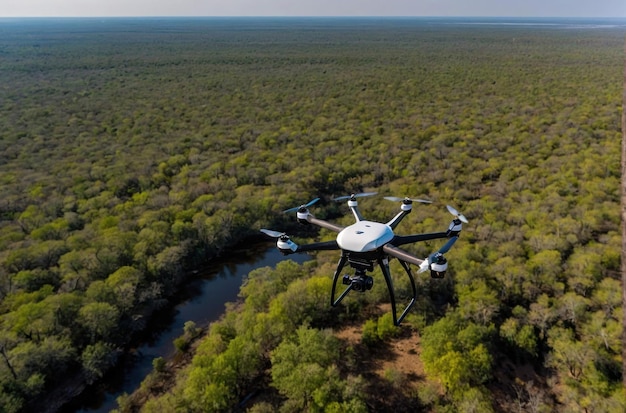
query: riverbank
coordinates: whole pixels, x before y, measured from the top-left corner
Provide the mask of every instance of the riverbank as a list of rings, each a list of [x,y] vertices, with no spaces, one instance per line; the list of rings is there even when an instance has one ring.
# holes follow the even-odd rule
[[[79,396],[67,401],[61,413],[105,413],[117,406],[117,398],[126,394],[132,394],[153,370],[153,360],[160,357],[175,365],[184,359],[184,353],[178,353],[173,341],[183,334],[185,322],[194,322],[196,328],[203,331],[209,327],[210,323],[217,320],[223,315],[226,303],[236,301],[243,278],[251,271],[257,268],[275,265],[286,258],[277,251],[273,243],[261,242],[249,242],[233,247],[219,257],[214,259],[211,264],[195,272],[185,285],[180,288],[172,304],[155,315],[154,319],[147,327],[142,342],[136,342],[120,357],[120,363],[98,382],[86,387]],[[296,254],[288,258],[300,263],[312,259],[307,254]]]

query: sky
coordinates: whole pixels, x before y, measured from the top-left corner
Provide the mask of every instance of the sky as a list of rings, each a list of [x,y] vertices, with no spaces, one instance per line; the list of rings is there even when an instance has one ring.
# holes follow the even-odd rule
[[[0,0],[0,17],[22,17],[143,16],[439,16],[556,17],[626,17],[626,0]]]

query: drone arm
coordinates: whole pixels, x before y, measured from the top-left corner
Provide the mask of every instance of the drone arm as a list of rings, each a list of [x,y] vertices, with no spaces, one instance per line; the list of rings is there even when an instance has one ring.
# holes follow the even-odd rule
[[[308,213],[306,217],[307,222],[335,232],[340,232],[345,228],[338,225],[333,224],[327,221],[315,218],[312,214]]]
[[[387,225],[391,227],[393,229],[395,229],[397,225],[401,222],[403,218],[411,212],[410,208],[409,210],[403,210],[397,214],[394,218],[387,223]]]
[[[355,201],[348,201],[349,207],[353,214],[357,222],[362,221],[363,219],[362,215],[361,215],[357,205],[357,202]]]
[[[398,259],[401,261],[419,266],[425,261],[420,259],[409,253],[391,244],[383,245],[383,251],[389,255]]]
[[[440,232],[436,233],[432,233],[401,236],[395,236],[393,240],[391,241],[395,246],[399,246],[407,244],[438,239],[447,238],[449,237],[447,232]]]
[[[306,252],[310,251],[331,250],[338,250],[339,248],[337,241],[329,241],[327,242],[320,242],[303,245],[299,246],[295,252]]]

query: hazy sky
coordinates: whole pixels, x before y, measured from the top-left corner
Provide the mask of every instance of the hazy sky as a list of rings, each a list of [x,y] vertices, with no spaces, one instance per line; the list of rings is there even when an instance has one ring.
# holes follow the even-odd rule
[[[626,0],[0,0],[0,17],[45,16],[470,16],[589,17],[626,17]]]

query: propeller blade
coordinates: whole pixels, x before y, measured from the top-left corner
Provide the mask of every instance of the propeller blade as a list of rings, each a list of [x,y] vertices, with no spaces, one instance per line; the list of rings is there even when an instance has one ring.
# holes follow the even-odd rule
[[[291,208],[283,211],[284,213],[295,212],[302,208],[307,208],[311,206],[320,200],[319,196],[318,198],[316,198],[306,204],[300,205],[301,206]]]
[[[303,206],[308,208],[320,200],[320,198],[318,197],[312,200],[308,203]]]
[[[458,238],[459,237],[455,236],[451,238],[437,251],[442,254],[443,254],[447,253],[457,240]]]
[[[269,236],[275,238],[279,238],[285,234],[284,232],[280,232],[267,229],[260,229],[260,231]]]
[[[388,196],[383,198],[395,202],[399,202],[407,200],[414,202],[427,203],[429,204],[433,202],[432,201],[423,199],[415,198],[407,198],[409,197],[404,198]]]
[[[464,223],[469,223],[469,222],[465,216],[458,211],[453,207],[449,205],[447,205],[447,208],[449,212],[457,218]]]
[[[352,198],[363,197],[372,196],[377,194],[377,192],[368,192],[364,193],[359,193],[348,195],[342,196],[335,198],[331,199],[334,201],[340,201],[347,200]]]

